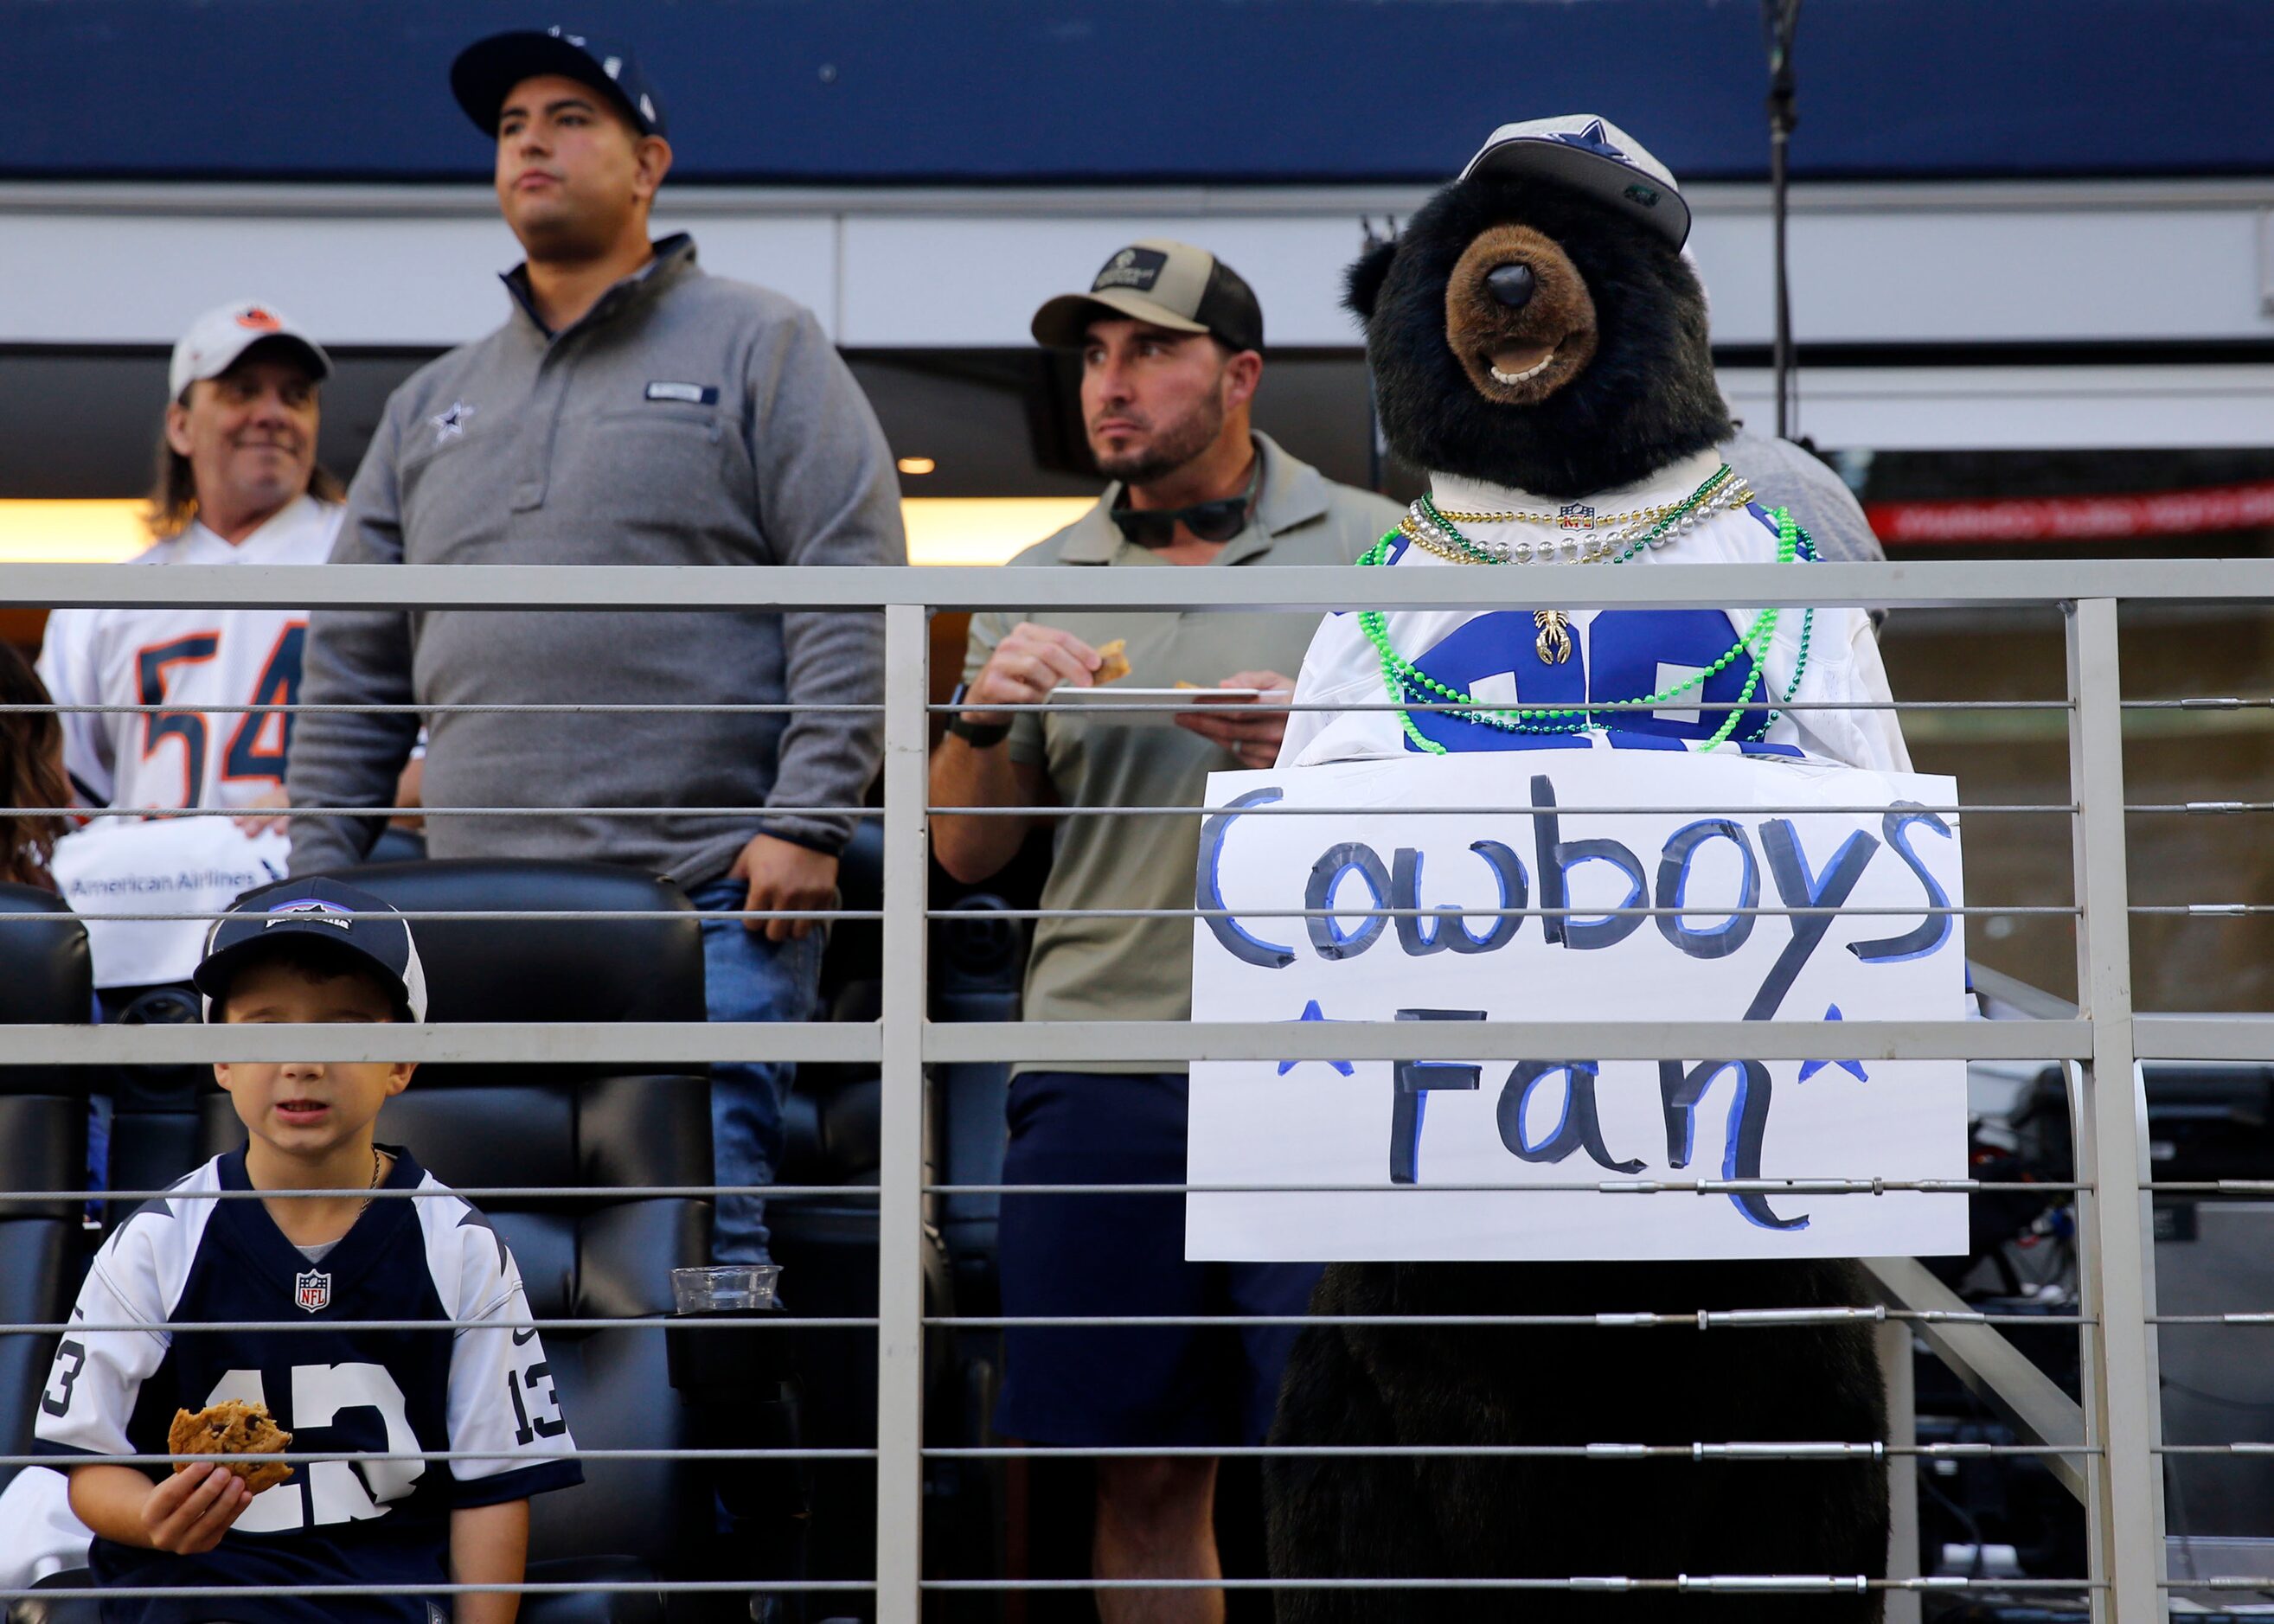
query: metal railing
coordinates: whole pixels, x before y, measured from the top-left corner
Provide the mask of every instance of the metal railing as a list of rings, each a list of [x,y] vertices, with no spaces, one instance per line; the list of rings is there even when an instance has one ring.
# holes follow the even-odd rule
[[[881,609],[885,624],[883,808],[841,809],[883,822],[883,907],[794,914],[881,921],[883,1013],[874,1023],[435,1025],[415,1027],[10,1027],[0,1063],[80,1065],[297,1058],[673,1064],[757,1059],[875,1064],[882,1078],[877,1313],[870,1320],[784,1322],[875,1327],[878,1359],[874,1450],[696,1451],[695,1455],[875,1459],[876,1568],[873,1581],[801,1581],[797,1590],[871,1592],[878,1620],[915,1624],[927,1592],[1090,1588],[1093,1580],[927,1578],[922,1563],[926,1462],[1117,1454],[1026,1447],[924,1447],[924,1349],[928,1332],[1094,1321],[929,1314],[925,1306],[925,1202],[935,1196],[1001,1193],[1012,1185],[927,1182],[923,1141],[928,1067],[977,1061],[1472,1060],[1567,1052],[1632,1060],[1723,1051],[1738,1038],[1760,1059],[1809,1057],[1815,1022],[1531,1021],[1301,1028],[1277,1022],[931,1022],[927,1005],[927,816],[1004,810],[928,806],[929,616],[962,609],[1281,612],[1479,607],[1472,573],[1367,571],[1303,568],[1239,570],[514,568],[474,567],[166,568],[18,565],[0,573],[0,605],[698,612],[720,609]],[[2074,845],[2074,905],[1969,905],[1967,914],[2037,911],[2074,917],[2081,1007],[2067,1017],[2007,1022],[1848,1023],[1844,1048],[1859,1059],[2050,1060],[2068,1068],[2079,1131],[2072,1183],[2079,1229],[2082,1300],[2068,1320],[1976,1312],[1909,1259],[1871,1262],[1879,1302],[1829,1311],[1879,1324],[1901,1430],[1915,1332],[2013,1422],[2022,1443],[1924,1445],[1906,1437],[1797,1443],[1402,1448],[1397,1454],[1491,1453],[1623,1459],[1856,1458],[1894,1465],[1898,1541],[1917,1536],[1905,1491],[1917,1460],[2014,1455],[2044,1459],[2085,1507],[2090,1571],[2068,1579],[1996,1581],[1999,1590],[2084,1595],[2095,1619],[2142,1624],[2168,1610],[2161,1479],[2161,1443],[2155,1327],[2162,1323],[2274,1324],[2274,1312],[2166,1317],[2155,1312],[2150,1197],[2206,1189],[2150,1180],[2139,1066],[2144,1059],[2274,1061],[2274,1023],[2243,1016],[2144,1016],[2134,1011],[2127,924],[2132,914],[2174,910],[2129,902],[2125,816],[2274,810],[2274,802],[2126,804],[2117,629],[2120,605],[2274,599],[2274,560],[1714,567],[1713,570],[1571,567],[1525,579],[1570,608],[1797,605],[2061,610],[2068,647],[2066,700],[1905,704],[1904,709],[2054,709],[2067,720],[2069,791],[2066,801],[1950,809],[2067,816]],[[1291,1586],[1890,1593],[1890,1608],[1988,1581],[1917,1575],[1900,1550],[1887,1576],[1721,1575],[1659,1578],[1131,1581],[1142,1588]],[[1798,1323],[1793,1313],[1721,1313],[1706,1304],[1698,1313],[1456,1316],[1449,1323],[1630,1327]],[[2074,1326],[2083,1347],[2082,1404],[2073,1402],[2001,1335],[2022,1321]],[[1749,1181],[1699,1178],[1538,1185],[1645,1196],[1745,1189]],[[1974,1181],[1754,1181],[1755,1184],[1857,1197],[1898,1188],[1976,1191]],[[1201,808],[1156,807],[1046,810],[1050,816],[1197,816]],[[2264,706],[2274,700],[2130,701],[2130,709]],[[1163,1192],[1227,1185],[1020,1186],[1023,1190]],[[2188,1580],[2188,1590],[2264,1589],[2264,1578]],[[765,1588],[746,1579],[639,1587],[697,1591]],[[2274,1194],[2274,1183],[2225,1181],[2210,1188],[2239,1197]],[[2224,900],[2178,911],[2230,916],[2270,906]],[[471,1199],[556,1194],[549,1189],[463,1190]],[[1183,910],[1098,910],[1115,917],[1198,916]],[[711,1194],[717,1186],[668,1186],[618,1194]],[[1302,1453],[1267,1447],[1193,1451],[1224,1455]],[[52,1335],[59,1326],[23,1324],[0,1333]],[[302,809],[301,816],[370,816],[356,808]],[[649,817],[656,807],[576,810]]]

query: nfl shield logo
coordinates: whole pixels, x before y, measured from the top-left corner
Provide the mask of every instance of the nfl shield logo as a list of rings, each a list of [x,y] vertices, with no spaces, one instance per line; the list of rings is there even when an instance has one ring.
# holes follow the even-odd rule
[[[295,1276],[295,1303],[303,1310],[312,1313],[321,1311],[329,1304],[332,1280],[328,1273],[311,1270]]]

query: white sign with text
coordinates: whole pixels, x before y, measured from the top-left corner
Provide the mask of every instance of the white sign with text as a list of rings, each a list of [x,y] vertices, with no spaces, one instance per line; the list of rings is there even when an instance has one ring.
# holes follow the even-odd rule
[[[1965,1063],[1862,1061],[1842,1049],[1842,1021],[1959,1020],[1967,1015],[1962,915],[1960,840],[1953,779],[1773,758],[1595,748],[1468,754],[1210,775],[1197,887],[1199,907],[1232,915],[1195,920],[1192,1018],[1201,1022],[1782,1020],[1821,1023],[1821,1058],[1769,1062],[1740,1054],[1623,1062],[1562,1055],[1469,1063],[1195,1062],[1191,1071],[1188,1182],[1291,1188],[1188,1196],[1186,1254],[1193,1260],[1656,1259],[1939,1255],[1967,1250],[1966,1198],[1940,1192],[1713,1194],[1525,1191],[1525,1184],[1709,1178],[1962,1179],[1968,1172]],[[1367,917],[1367,908],[1430,910],[1421,917]]]

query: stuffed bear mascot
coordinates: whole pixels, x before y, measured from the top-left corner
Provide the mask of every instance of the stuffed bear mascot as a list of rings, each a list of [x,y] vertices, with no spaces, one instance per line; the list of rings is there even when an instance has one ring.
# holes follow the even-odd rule
[[[1682,252],[1689,215],[1673,177],[1628,136],[1599,117],[1574,117],[1503,126],[1453,184],[1351,270],[1348,303],[1365,322],[1382,427],[1395,454],[1429,476],[1430,492],[1363,562],[1370,568],[1478,570],[1482,612],[1350,613],[1326,619],[1304,664],[1296,703],[1372,704],[1372,710],[1295,712],[1279,762],[1283,767],[1412,753],[1539,748],[1714,749],[1909,770],[1893,712],[1781,707],[1890,697],[1868,617],[1860,610],[1570,611],[1523,605],[1530,586],[1552,603],[1568,564],[1809,563],[1813,549],[1788,515],[1753,505],[1744,476],[1712,452],[1733,431],[1711,366],[1704,291]],[[1889,1509],[1884,1466],[1870,1458],[1755,1461],[1320,1454],[1272,1458],[1265,1478],[1274,1577],[1634,1577],[1884,1574]],[[1742,1330],[1634,1329],[1584,1323],[1570,1327],[1339,1325],[1306,1327],[1287,1372],[1273,1443],[1314,1447],[1865,1442],[1884,1437],[1884,1388],[1868,1324],[1818,1324]],[[1337,1263],[1312,1303],[1321,1315],[1559,1314],[1849,1306],[1869,1301],[1852,1262]],[[1282,1623],[1509,1619],[1631,1624],[1878,1620],[1881,1593],[1604,1592],[1600,1590],[1284,1590]],[[1384,704],[1487,706],[1476,711],[1388,710]]]

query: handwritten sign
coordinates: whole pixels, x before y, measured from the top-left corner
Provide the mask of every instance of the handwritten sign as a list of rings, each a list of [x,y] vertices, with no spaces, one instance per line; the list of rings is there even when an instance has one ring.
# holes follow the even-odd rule
[[[1773,1020],[1819,1023],[1820,1059],[1774,1061],[1737,1052],[1625,1062],[1562,1054],[1465,1062],[1196,1062],[1191,1076],[1188,1182],[1291,1188],[1187,1197],[1187,1257],[1245,1260],[1717,1259],[1946,1254],[1967,1250],[1966,1198],[1952,1194],[1634,1194],[1525,1190],[1526,1184],[1710,1178],[1963,1178],[1968,1171],[1965,1063],[1861,1060],[1841,1047],[1843,1021],[1960,1020],[1966,1014],[1962,916],[1959,832],[1953,779],[1779,759],[1574,748],[1212,774],[1197,883],[1198,905],[1231,916],[1195,921],[1193,1019],[1301,1022]]]

